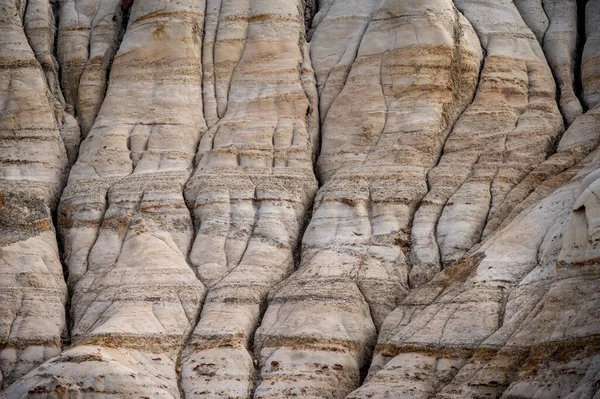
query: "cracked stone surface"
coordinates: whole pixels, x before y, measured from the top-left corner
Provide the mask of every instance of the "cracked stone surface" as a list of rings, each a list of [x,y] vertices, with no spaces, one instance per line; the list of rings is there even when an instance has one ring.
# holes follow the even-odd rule
[[[61,134],[63,130],[63,108],[50,87],[54,74],[40,63],[46,61],[52,63],[48,41],[52,42],[50,26],[54,26],[50,18],[51,14],[13,2],[2,2],[0,6],[0,154],[0,382],[3,389],[29,371],[60,352],[62,336],[66,333],[65,307],[67,294],[52,216],[65,181],[68,165],[66,142]],[[23,28],[23,21],[28,21],[40,30]]]
[[[379,399],[412,398],[597,399],[600,389],[600,0],[0,0],[0,398],[241,398]]]
[[[578,22],[577,17],[578,7],[582,7],[584,3],[576,0],[514,0],[514,4],[520,13],[523,20],[535,35],[542,46],[549,65],[552,69],[556,80],[558,95],[560,99],[558,103],[562,112],[566,124],[570,125],[584,111],[575,91],[576,57],[578,34]]]
[[[369,347],[375,340],[376,330],[408,289],[408,267],[404,251],[409,240],[410,222],[415,209],[427,190],[426,176],[441,154],[444,141],[454,120],[471,100],[476,84],[481,55],[474,30],[449,1],[426,1],[427,13],[419,3],[387,1],[382,3],[372,16],[343,89],[332,103],[323,122],[321,150],[317,165],[323,185],[316,197],[312,218],[304,236],[299,269],[272,294],[255,342],[255,350],[259,357],[262,381],[255,392],[255,397],[280,397],[292,395],[311,397],[342,397],[359,384],[361,366],[369,355]],[[314,32],[312,45],[320,52],[319,46],[332,46],[331,38],[320,42],[319,25]]]
[[[519,183],[529,171],[546,158],[563,128],[562,118],[555,101],[555,87],[550,68],[546,64],[542,50],[535,37],[518,17],[518,12],[512,2],[485,2],[455,1],[456,5],[472,23],[479,36],[486,53],[475,98],[456,123],[445,144],[443,156],[428,176],[429,190],[415,216],[412,232],[412,260],[411,281],[414,287],[430,279],[441,267],[458,261],[496,226],[487,222],[494,215],[513,187]],[[492,20],[486,11],[493,7],[498,18]]]
[[[60,0],[58,32],[56,37],[58,61],[61,68],[61,85],[66,103],[71,113],[77,115],[81,128],[83,137],[89,132],[103,102],[107,83],[107,74],[109,66],[117,50],[118,37],[123,19],[124,10],[121,6],[122,0]],[[41,3],[48,3],[48,0],[37,0]]]
[[[235,0],[221,0],[220,8],[208,0],[205,33],[216,39],[204,43],[204,103],[210,127],[199,144],[195,172],[186,186],[185,193],[195,216],[196,236],[189,258],[197,276],[209,289],[200,318],[183,353],[182,388],[187,397],[234,398],[249,397],[253,391],[256,373],[252,349],[254,332],[260,323],[268,292],[294,270],[294,254],[308,208],[317,189],[312,167],[318,142],[318,108],[314,77],[307,45],[304,41],[304,16],[301,1],[287,1],[274,8],[266,1],[250,0],[241,8]]]

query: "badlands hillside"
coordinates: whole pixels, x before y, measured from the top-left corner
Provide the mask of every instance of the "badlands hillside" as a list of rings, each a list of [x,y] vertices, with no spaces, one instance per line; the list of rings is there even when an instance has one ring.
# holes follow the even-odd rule
[[[16,398],[401,399],[600,399],[600,0],[0,0],[0,399]]]

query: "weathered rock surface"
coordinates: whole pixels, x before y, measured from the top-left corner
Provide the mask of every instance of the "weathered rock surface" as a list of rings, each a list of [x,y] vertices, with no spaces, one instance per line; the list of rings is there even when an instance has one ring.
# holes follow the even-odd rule
[[[595,211],[597,198],[593,195],[598,175],[600,124],[600,108],[596,107],[576,120],[562,138],[556,153],[533,170],[511,194],[519,213],[480,247],[436,276],[431,282],[413,290],[402,303],[386,320],[381,330],[366,384],[348,396],[352,398],[415,397],[462,398],[496,397],[511,398],[550,397],[555,398],[592,398],[598,391],[597,381],[600,374],[597,307],[599,280]]]
[[[356,398],[403,397],[476,398],[484,394],[490,397],[592,397],[598,388],[593,386],[600,369],[595,358],[598,353],[598,319],[596,312],[598,297],[598,271],[590,257],[596,257],[597,239],[593,237],[593,208],[593,186],[597,178],[598,154],[594,151],[579,165],[564,172],[562,177],[567,183],[524,212],[468,258],[449,267],[428,284],[413,290],[400,306],[387,318],[382,328],[367,382],[349,397]],[[506,248],[512,248],[510,260],[506,260]]]
[[[428,175],[429,190],[415,216],[412,232],[413,245],[411,254],[412,268],[410,278],[414,287],[431,279],[440,267],[460,260],[482,237],[484,230],[494,229],[486,224],[510,192],[534,167],[545,159],[562,131],[562,119],[555,102],[555,84],[541,48],[532,33],[520,19],[518,12],[512,2],[481,1],[460,1],[454,2],[471,22],[478,34],[486,54],[475,98],[456,123],[444,146],[444,153],[438,164]]]
[[[317,183],[313,173],[314,156],[318,142],[318,109],[314,78],[307,46],[304,42],[304,18],[301,1],[287,1],[274,8],[269,2],[250,0],[242,8],[237,1],[221,0],[218,8],[213,0],[208,0],[205,33],[208,40],[204,44],[204,104],[210,128],[202,138],[198,149],[196,170],[186,186],[186,197],[193,209],[197,234],[189,258],[198,277],[209,290],[198,323],[183,354],[182,389],[187,397],[224,398],[245,398],[251,395],[256,377],[254,358],[251,352],[254,333],[259,324],[269,291],[293,271],[294,254],[308,208],[317,189]]]
[[[512,0],[0,0],[0,398],[424,398],[597,398],[600,393],[600,0]]]
[[[61,69],[61,82],[65,95],[65,100],[71,113],[77,115],[84,137],[89,132],[102,104],[106,89],[108,68],[117,49],[118,37],[125,13],[129,11],[123,5],[128,3],[121,0],[60,0],[59,19],[57,40],[58,54],[58,59]],[[49,0],[36,0],[41,3]]]
[[[582,76],[583,98],[588,108],[593,108],[600,103],[600,2],[597,0],[588,0],[586,7],[585,20],[585,24],[586,40],[582,56]]]
[[[13,385],[5,395],[18,398],[32,391],[56,395],[62,392],[112,396],[125,396],[132,393],[149,397],[170,397],[179,395],[175,363],[185,337],[194,326],[205,292],[204,286],[196,277],[186,258],[193,239],[193,222],[183,199],[183,186],[191,174],[194,155],[201,134],[206,128],[202,115],[200,35],[204,9],[197,2],[191,0],[177,3],[154,1],[137,2],[132,7],[130,25],[112,65],[109,88],[94,126],[82,144],[77,162],[73,167],[59,207],[58,216],[71,288],[72,347]]]
[[[42,41],[51,42],[50,32],[43,29],[44,23],[32,16],[32,11],[15,1],[2,1],[0,5],[0,113],[0,331],[0,384],[3,388],[59,352],[63,335],[66,331],[65,312],[67,293],[52,217],[66,177],[68,158],[61,132],[63,125],[61,105],[47,84],[52,81],[52,75],[47,79],[47,71],[36,58],[44,52]],[[23,19],[41,28],[40,32],[23,29]],[[34,49],[28,44],[28,37],[37,37],[31,39]]]
[[[481,55],[475,32],[449,1],[428,1],[423,3],[384,1],[373,14],[343,88],[331,104],[323,123],[321,151],[317,164],[323,185],[315,201],[312,218],[304,236],[299,270],[273,293],[255,341],[255,352],[259,354],[262,380],[255,393],[255,397],[282,397],[292,395],[311,397],[342,397],[359,384],[360,369],[369,355],[369,348],[376,338],[376,329],[408,290],[408,267],[403,249],[407,248],[412,214],[427,190],[426,176],[439,157],[452,123],[471,100],[476,84]],[[319,47],[344,46],[345,36],[334,42],[317,26],[312,44],[317,52],[326,52]],[[335,17],[326,16],[321,23],[329,31]],[[337,11],[334,3],[329,11]]]
[[[567,125],[571,124],[583,111],[581,104],[575,92],[575,79],[576,71],[578,31],[578,23],[577,19],[578,7],[583,7],[585,3],[575,0],[515,0],[514,2],[524,21],[534,34],[543,47],[545,55],[554,74],[558,88],[559,105]]]

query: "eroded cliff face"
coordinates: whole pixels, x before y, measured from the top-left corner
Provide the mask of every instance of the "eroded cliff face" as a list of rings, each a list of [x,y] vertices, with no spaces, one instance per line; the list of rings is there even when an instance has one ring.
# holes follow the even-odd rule
[[[59,0],[0,0],[0,397],[163,398],[597,398],[600,385],[600,1],[504,0]]]

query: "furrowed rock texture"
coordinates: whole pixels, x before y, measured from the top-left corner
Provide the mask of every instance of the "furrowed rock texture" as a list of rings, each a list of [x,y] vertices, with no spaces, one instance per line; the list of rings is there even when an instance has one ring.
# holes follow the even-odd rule
[[[534,34],[543,47],[545,55],[556,79],[558,92],[560,98],[559,105],[567,125],[569,125],[584,111],[575,91],[575,80],[577,57],[576,53],[578,37],[577,26],[578,0],[515,0],[514,2],[524,21]],[[583,7],[584,2],[580,2],[579,7]]]
[[[512,190],[488,222],[487,230],[500,230],[526,209],[549,195],[554,190],[567,183],[573,177],[568,173],[562,173],[574,167],[591,153],[597,149],[600,144],[600,108],[596,104],[588,112],[579,117],[575,121],[563,135],[554,154],[537,166]],[[594,54],[600,54],[600,49],[594,40],[594,35],[593,31],[588,33],[588,37],[583,48],[583,53],[587,54],[586,58],[594,59]],[[588,79],[584,87],[591,96],[600,92],[600,87]],[[596,8],[588,7],[588,20],[600,12],[600,4],[596,4]],[[588,71],[593,69],[587,66]]]
[[[107,95],[94,125],[81,147],[78,161],[73,167],[59,207],[59,227],[64,241],[65,259],[69,269],[69,283],[73,291],[71,302],[72,346],[10,387],[5,393],[6,397],[24,397],[35,392],[51,397],[58,395],[77,395],[81,397],[175,397],[179,395],[176,370],[176,362],[185,337],[193,328],[206,290],[186,260],[193,238],[193,222],[183,199],[183,187],[192,172],[194,155],[201,133],[207,129],[202,115],[201,34],[204,8],[200,2],[190,0],[177,2],[151,1],[137,2],[133,5],[129,27],[113,63]]]
[[[428,398],[592,398],[598,391],[598,333],[599,329],[597,309],[599,277],[597,263],[597,239],[594,235],[594,189],[598,176],[599,153],[594,151],[576,166],[560,174],[559,180],[567,182],[557,189],[540,186],[539,190],[547,196],[519,215],[504,229],[467,258],[447,268],[429,283],[412,291],[404,301],[386,320],[382,328],[367,382],[348,397],[353,398],[399,398],[403,397]],[[587,133],[576,122],[567,133],[570,137]],[[599,133],[600,119],[596,117],[594,130]],[[507,259],[505,250],[511,248],[511,258]]]
[[[556,105],[554,80],[541,48],[535,37],[522,21],[516,8],[511,1],[461,1],[454,2],[473,25],[478,34],[486,54],[475,98],[456,123],[444,146],[444,153],[439,163],[428,175],[429,190],[415,216],[412,229],[411,284],[417,286],[431,279],[442,266],[458,261],[489,232],[495,229],[487,224],[513,188],[534,168],[548,156],[563,128],[562,118]]]
[[[255,362],[252,352],[253,337],[265,307],[267,293],[294,270],[294,255],[308,209],[317,190],[313,167],[319,129],[317,96],[308,47],[304,41],[304,15],[301,1],[280,2],[275,8],[271,2],[251,0],[243,4],[230,0],[214,1],[207,2],[204,50],[204,105],[210,128],[202,138],[198,149],[196,169],[185,190],[186,198],[193,209],[197,234],[189,257],[191,264],[208,291],[200,319],[183,354],[182,389],[187,397],[218,398],[247,398],[251,395],[256,377]]]
[[[0,1],[0,310],[0,387],[5,388],[11,383],[60,351],[62,338],[66,331],[65,308],[67,292],[51,213],[56,206],[65,180],[68,166],[67,152],[62,137],[62,108],[49,86],[52,76],[47,80],[46,68],[35,57],[43,53],[43,41],[53,42],[44,29],[44,22],[34,16],[35,10],[15,1]],[[41,28],[37,33],[32,27],[24,31],[23,24],[24,19]],[[28,37],[36,36],[31,41],[33,48],[28,43]]]
[[[376,10],[382,4],[383,0],[371,0],[346,2],[331,0],[323,3],[313,20],[311,51],[312,59],[316,77],[319,96],[320,116],[323,121],[332,103],[342,90],[355,59],[364,34]]]
[[[119,35],[124,15],[128,10],[126,4],[131,2],[120,0],[60,0],[57,42],[58,50],[58,59],[61,69],[61,82],[65,95],[65,99],[69,112],[77,116],[84,138],[90,130],[102,104],[108,79],[107,75],[108,69],[117,50]],[[35,0],[40,2],[48,0]]]
[[[597,329],[594,325],[597,281],[593,267],[566,272],[560,267],[559,256],[568,239],[564,237],[578,184],[574,182],[552,193],[531,211],[516,220],[479,252],[466,261],[450,267],[430,283],[414,290],[399,308],[388,317],[380,335],[369,378],[365,384],[349,397],[355,398],[404,397],[474,398],[483,397],[516,397],[564,397],[595,379],[599,369],[592,359],[597,353],[597,344],[593,336]],[[506,263],[503,252],[508,244],[515,249],[515,262]],[[554,383],[549,388],[546,381],[569,380],[566,384]]]
[[[23,24],[25,33],[36,58],[44,71],[47,85],[54,97],[52,101],[55,117],[59,122],[60,132],[70,165],[76,161],[80,141],[80,128],[74,117],[68,112],[69,108],[65,102],[63,92],[59,78],[59,67],[55,55],[56,47],[53,41],[56,35],[55,4],[46,0],[29,0],[24,11]]]
[[[0,0],[0,399],[33,398],[407,399],[599,399],[600,387],[600,0]]]
[[[343,88],[332,103],[323,122],[321,152],[317,164],[323,186],[316,198],[311,221],[304,236],[299,270],[274,291],[255,341],[255,352],[260,356],[261,382],[253,395],[258,399],[290,396],[327,398],[342,397],[359,384],[360,370],[376,337],[376,330],[401,297],[406,295],[408,268],[403,250],[408,242],[412,213],[427,190],[426,173],[436,163],[453,122],[471,100],[474,92],[481,56],[479,45],[473,30],[449,1],[404,2],[384,1],[373,14]],[[315,52],[326,52],[318,46],[332,46],[331,36],[319,33],[320,25],[313,36]],[[335,22],[336,15],[321,22],[328,31]],[[356,40],[350,35],[349,46]],[[329,11],[336,11],[334,3]]]
[[[598,333],[600,328],[598,310],[599,291],[597,219],[594,215],[598,200],[594,193],[599,174],[600,107],[596,107],[578,118],[563,135],[556,153],[539,165],[510,194],[517,205],[491,238],[437,275],[432,281],[411,291],[400,306],[387,318],[381,330],[367,381],[348,398],[453,398],[592,398],[599,393],[598,379],[600,375]]]

